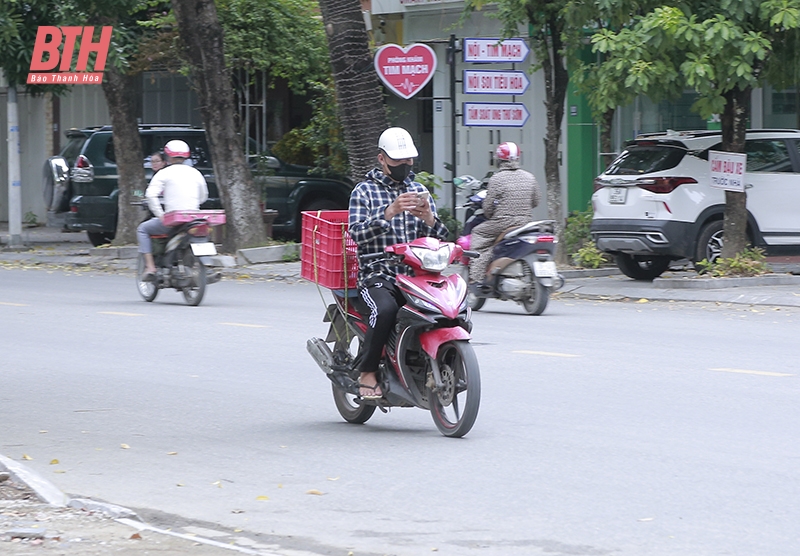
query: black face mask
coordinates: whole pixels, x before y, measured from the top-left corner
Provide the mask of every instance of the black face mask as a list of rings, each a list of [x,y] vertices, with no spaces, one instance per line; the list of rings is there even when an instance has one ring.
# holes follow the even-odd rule
[[[396,166],[391,166],[387,165],[389,169],[389,174],[392,179],[397,182],[403,182],[410,172],[412,168],[412,165],[403,163]]]

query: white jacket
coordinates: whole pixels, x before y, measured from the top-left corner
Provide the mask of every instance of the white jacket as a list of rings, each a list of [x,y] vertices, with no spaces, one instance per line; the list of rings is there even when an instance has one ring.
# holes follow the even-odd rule
[[[164,213],[179,210],[198,210],[200,205],[208,199],[208,190],[206,181],[202,174],[195,168],[184,164],[172,164],[157,172],[151,180],[145,194],[149,208],[156,217],[162,218]],[[163,192],[164,208],[162,208],[159,198]]]

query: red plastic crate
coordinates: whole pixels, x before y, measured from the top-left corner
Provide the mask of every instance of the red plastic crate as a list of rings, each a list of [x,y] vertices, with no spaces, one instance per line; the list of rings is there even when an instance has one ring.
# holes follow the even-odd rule
[[[205,219],[209,225],[214,226],[220,225],[226,222],[225,210],[210,209],[205,210],[199,210],[193,211],[189,210],[179,211],[172,211],[165,213],[163,220],[165,225],[172,226],[188,222],[197,219]]]
[[[326,288],[338,290],[347,288],[353,289],[357,288],[358,269],[356,245],[347,232],[348,228],[348,210],[328,210],[326,211],[302,211],[301,276]]]

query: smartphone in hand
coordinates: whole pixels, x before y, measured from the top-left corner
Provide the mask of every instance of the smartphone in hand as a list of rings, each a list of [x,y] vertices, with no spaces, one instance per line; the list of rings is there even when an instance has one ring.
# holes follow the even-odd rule
[[[417,196],[418,204],[419,206],[423,205],[425,201],[429,199],[430,194],[428,190],[423,190],[425,191],[417,192]]]

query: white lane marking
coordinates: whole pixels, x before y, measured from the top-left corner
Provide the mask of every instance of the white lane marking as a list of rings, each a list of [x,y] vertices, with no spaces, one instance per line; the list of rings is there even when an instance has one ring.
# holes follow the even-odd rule
[[[265,325],[250,324],[240,323],[236,323],[222,322],[224,323],[219,323],[220,325],[235,326],[241,327],[260,328],[269,328],[269,326]]]
[[[511,353],[529,354],[534,355],[538,355],[554,357],[565,357],[567,358],[580,357],[580,355],[574,354],[569,354],[553,352],[536,351],[526,350],[516,350]]]
[[[726,372],[744,374],[749,374],[763,376],[786,377],[794,376],[794,374],[763,371],[749,370],[742,369],[724,368],[711,368],[710,371]]]
[[[26,304],[16,303],[8,302],[0,302],[0,305],[7,306],[20,307],[24,307],[29,305]]]
[[[143,314],[133,313],[123,312],[105,311],[101,311],[97,313],[100,314],[114,315],[121,316],[146,316]]]

